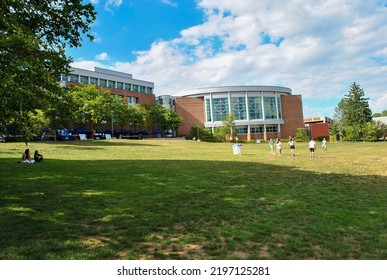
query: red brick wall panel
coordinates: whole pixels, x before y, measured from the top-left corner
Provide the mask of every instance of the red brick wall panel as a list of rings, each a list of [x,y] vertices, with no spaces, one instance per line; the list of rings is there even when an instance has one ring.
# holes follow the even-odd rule
[[[204,120],[205,113],[204,102],[204,98],[175,98],[175,109],[176,113],[183,117],[183,124],[178,128],[177,132],[177,136],[187,136],[190,134],[190,130],[192,126],[199,125],[204,128],[205,118]]]
[[[282,117],[285,123],[281,127],[281,138],[285,139],[289,137],[294,135],[298,128],[304,128],[304,123],[302,103],[302,99],[301,95],[281,95]]]
[[[320,123],[316,124],[310,124],[310,134],[312,138],[316,138],[322,136],[327,136],[329,137],[329,124],[327,123]],[[329,141],[329,138],[328,138],[325,140]]]

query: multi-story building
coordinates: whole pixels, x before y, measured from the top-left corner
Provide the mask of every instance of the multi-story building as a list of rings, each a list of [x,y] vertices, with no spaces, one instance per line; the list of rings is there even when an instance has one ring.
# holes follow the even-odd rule
[[[328,142],[329,141],[329,137],[333,124],[333,120],[329,118],[325,116],[306,118],[305,117],[304,122],[308,134],[310,138],[327,137]]]
[[[184,118],[184,122],[177,132],[177,136],[184,136],[189,135],[191,127],[197,125],[204,127],[210,128],[214,131],[216,127],[222,126],[224,117],[228,114],[232,114],[235,118],[235,122],[239,139],[244,140],[278,138],[286,138],[293,135],[298,128],[304,127],[302,105],[302,100],[300,95],[293,95],[290,88],[274,86],[223,86],[221,87],[213,87],[190,90],[175,93],[171,97],[174,110]]]
[[[111,94],[120,96],[126,100],[126,102],[129,106],[137,103],[144,104],[155,104],[154,83],[152,82],[135,79],[133,78],[132,74],[125,73],[96,67],[95,66],[94,71],[72,67],[71,72],[69,76],[62,76],[62,83],[64,86],[74,84],[91,84],[108,89]]]

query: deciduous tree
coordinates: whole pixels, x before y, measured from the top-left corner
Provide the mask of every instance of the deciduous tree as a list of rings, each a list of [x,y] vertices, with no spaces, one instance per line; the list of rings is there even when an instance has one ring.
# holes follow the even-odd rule
[[[25,115],[38,109],[45,110],[51,102],[56,102],[57,97],[61,90],[58,82],[62,73],[67,73],[71,59],[66,56],[65,47],[81,47],[82,33],[92,39],[88,33],[90,29],[90,24],[95,20],[96,14],[91,3],[85,4],[80,0],[2,0],[0,4],[0,103],[0,127],[2,127],[15,117],[15,113]]]

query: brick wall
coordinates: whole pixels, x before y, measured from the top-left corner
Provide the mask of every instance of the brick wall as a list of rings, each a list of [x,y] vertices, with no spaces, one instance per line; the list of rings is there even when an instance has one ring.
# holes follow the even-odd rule
[[[190,134],[190,130],[192,126],[197,125],[204,127],[205,118],[204,120],[205,113],[204,102],[204,98],[175,98],[175,111],[181,116],[182,116],[184,120],[182,125],[178,128],[177,132],[177,136],[187,136]]]
[[[282,117],[285,123],[281,127],[281,138],[286,139],[290,136],[294,136],[294,135],[298,128],[304,128],[303,110],[302,105],[302,99],[301,95],[286,95],[282,96],[281,95]]]
[[[321,136],[325,136],[327,137],[326,140],[329,141],[329,127],[328,123],[320,123],[316,124],[311,124],[309,125],[310,129],[310,135],[312,138],[316,138]]]

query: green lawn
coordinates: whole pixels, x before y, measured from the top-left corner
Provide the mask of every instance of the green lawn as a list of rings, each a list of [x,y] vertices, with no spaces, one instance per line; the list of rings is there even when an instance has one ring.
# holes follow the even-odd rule
[[[46,156],[43,164],[17,164],[25,147],[23,143],[0,143],[0,259],[383,259],[387,258],[387,143],[328,143],[328,151],[323,153],[318,143],[316,158],[310,160],[306,142],[296,144],[296,158],[291,158],[289,148],[284,148],[282,157],[270,155],[268,144],[243,144],[242,156],[233,156],[231,144],[170,140],[110,140],[112,141],[35,142],[28,145],[32,152],[37,149]]]

